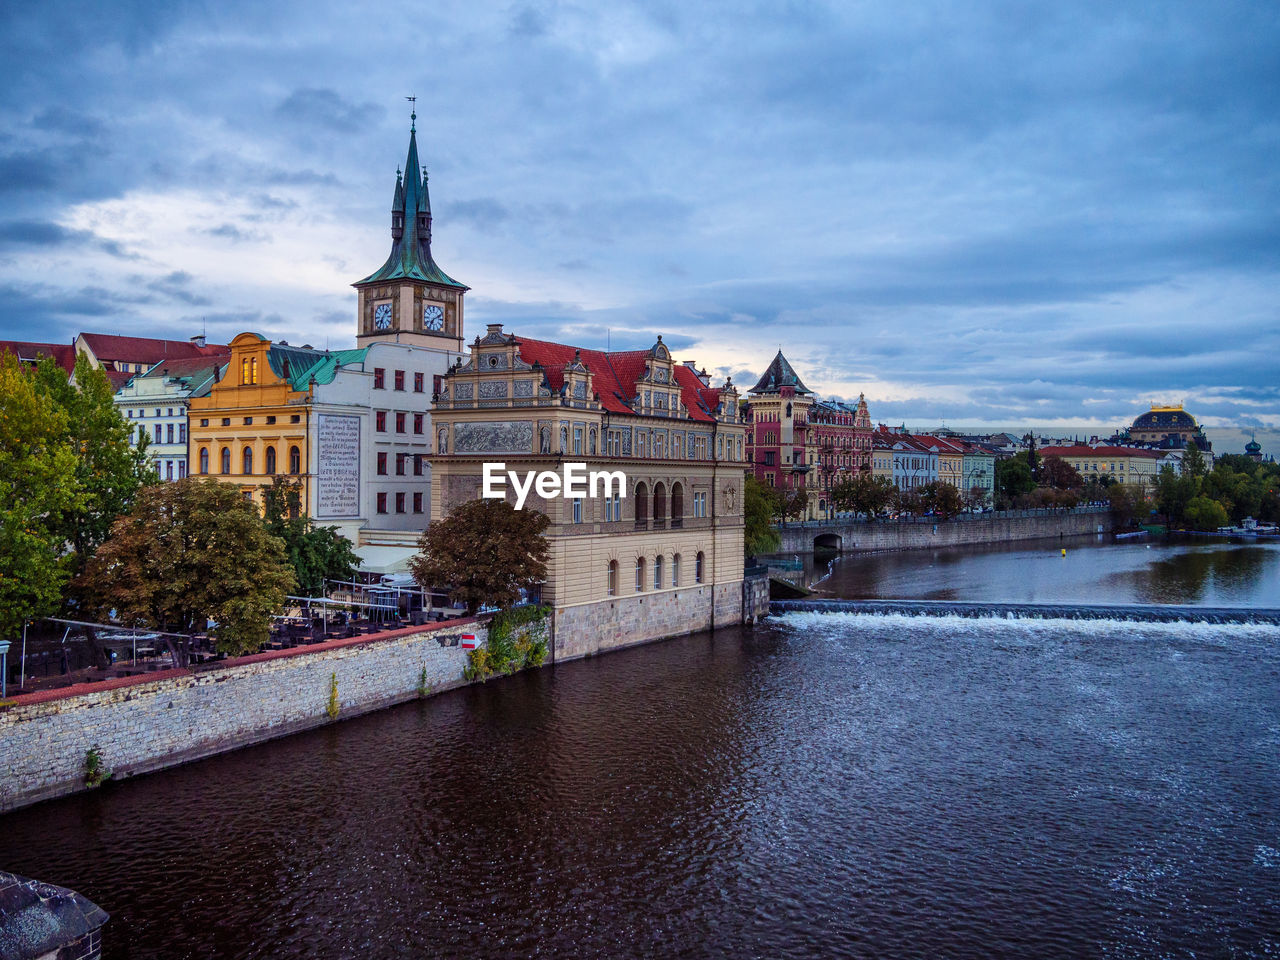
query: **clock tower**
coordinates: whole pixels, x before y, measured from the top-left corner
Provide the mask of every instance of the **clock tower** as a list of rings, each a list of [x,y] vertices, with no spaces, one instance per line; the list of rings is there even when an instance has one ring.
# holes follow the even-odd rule
[[[386,340],[459,353],[463,350],[463,299],[468,287],[445,274],[433,260],[430,247],[432,219],[425,167],[420,167],[416,139],[416,111],[412,116],[411,134],[405,171],[398,171],[391,216],[392,248],[388,259],[378,271],[352,285],[358,290],[357,344]]]

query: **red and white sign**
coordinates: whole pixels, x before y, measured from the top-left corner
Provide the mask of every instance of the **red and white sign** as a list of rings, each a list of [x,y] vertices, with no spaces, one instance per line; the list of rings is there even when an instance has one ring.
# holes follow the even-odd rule
[[[476,649],[478,645],[475,636],[471,634],[462,634],[460,640],[460,645],[462,649],[470,650],[471,649]]]

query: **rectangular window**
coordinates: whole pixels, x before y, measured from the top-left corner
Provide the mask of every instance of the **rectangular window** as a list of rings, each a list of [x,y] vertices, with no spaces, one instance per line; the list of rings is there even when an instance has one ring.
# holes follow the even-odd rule
[[[161,425],[157,424],[154,427],[154,443],[161,443],[161,433],[162,429]]]
[[[425,418],[424,414],[414,414],[413,427],[414,434],[420,435],[424,433],[424,422]]]
[[[178,475],[179,479],[186,478],[186,469],[187,465],[185,460],[181,460],[183,461],[178,461]]]
[[[387,475],[387,452],[378,452],[376,463],[377,463],[376,472],[379,475]]]
[[[440,394],[442,387],[442,375],[433,375],[433,390],[435,396]]]
[[[583,522],[583,501],[579,498],[572,499],[572,523],[579,524]]]
[[[185,422],[179,424],[179,443],[186,443],[187,439]]]
[[[407,455],[402,453],[397,453],[395,461],[395,471],[396,475],[403,476],[405,473],[405,460]]]
[[[396,432],[401,433],[406,432],[406,413],[402,412],[396,412],[395,417],[395,426]]]
[[[253,425],[253,417],[246,417],[242,419],[244,425]]]
[[[300,422],[302,416],[298,414],[295,414],[291,416],[290,422],[295,424]]]
[[[573,432],[573,454],[580,456],[582,453],[583,432],[581,427],[574,427]]]
[[[421,476],[423,473],[423,466],[424,456],[416,454],[412,456],[413,464],[413,472],[415,476]]]
[[[394,389],[398,391],[403,391],[405,388],[405,370],[394,370]]]
[[[420,393],[424,392],[424,384],[425,376],[423,372],[415,372],[414,377],[414,392]]]
[[[376,495],[376,509],[378,514],[387,514],[387,495],[385,492],[381,492]]]
[[[375,415],[375,429],[379,432],[386,432],[386,411],[377,411]]]
[[[413,512],[417,514],[423,513],[423,495],[420,491],[413,494]]]
[[[374,368],[374,389],[385,389],[385,368]]]
[[[166,462],[166,479],[170,481],[174,480],[174,464],[172,460]]]
[[[209,427],[209,419],[200,419],[200,427]]]
[[[174,424],[168,424],[165,431],[166,439],[166,443],[174,443]]]
[[[395,509],[396,513],[406,513],[406,494],[403,492],[397,492],[395,495]]]
[[[276,415],[268,415],[265,422],[268,424],[276,424]]]

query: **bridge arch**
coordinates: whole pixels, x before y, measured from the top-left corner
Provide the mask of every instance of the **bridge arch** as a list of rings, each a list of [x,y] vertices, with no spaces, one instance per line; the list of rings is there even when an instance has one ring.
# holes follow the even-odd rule
[[[833,550],[838,552],[842,550],[842,535],[834,533],[823,533],[815,537],[813,544],[815,550]]]

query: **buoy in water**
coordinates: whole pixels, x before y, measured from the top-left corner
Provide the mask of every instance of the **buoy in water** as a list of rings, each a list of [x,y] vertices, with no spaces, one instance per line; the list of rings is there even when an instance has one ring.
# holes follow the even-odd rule
[[[1066,548],[1061,548],[1061,553],[1062,557],[1066,557],[1067,553]]]

